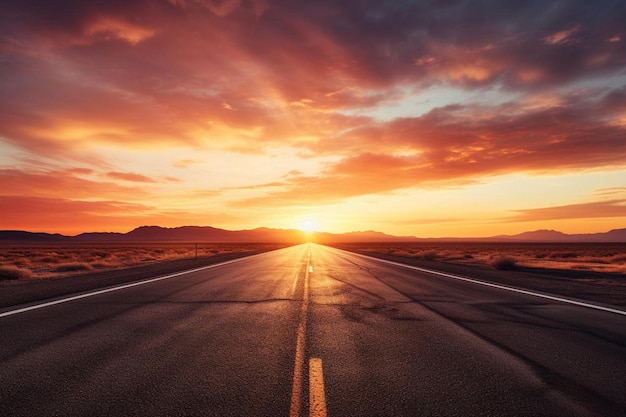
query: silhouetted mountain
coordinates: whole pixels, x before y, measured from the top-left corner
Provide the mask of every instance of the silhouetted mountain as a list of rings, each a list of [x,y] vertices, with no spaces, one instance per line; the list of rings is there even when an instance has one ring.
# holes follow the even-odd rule
[[[9,230],[0,232],[0,242],[29,243],[48,243],[59,242],[96,243],[155,242],[182,241],[193,242],[267,242],[296,243],[310,241],[321,243],[380,242],[457,241],[525,242],[626,242],[626,229],[615,229],[605,233],[583,234],[568,235],[554,230],[540,230],[513,235],[504,235],[487,238],[460,238],[422,239],[412,236],[394,236],[374,231],[362,231],[339,234],[320,232],[307,233],[294,229],[280,229],[262,228],[233,231],[211,227],[189,226],[170,228],[155,226],[141,226],[127,233],[102,233],[98,232],[84,233],[76,236]]]
[[[35,243],[39,242],[43,243],[50,242],[66,242],[71,241],[72,237],[65,236],[60,234],[38,233],[24,231],[8,230],[0,231],[0,241],[11,242]]]
[[[386,234],[381,232],[371,231],[358,231],[356,232],[352,232],[341,234],[335,234],[320,232],[313,232],[310,237],[311,240],[320,243],[345,243],[368,242],[414,242],[423,240],[413,236],[395,236]]]
[[[513,235],[498,236],[492,239],[502,239],[520,241],[551,242],[626,242],[626,229],[614,229],[605,233],[579,234],[565,234],[561,232],[552,230],[540,230]]]
[[[553,230],[545,230],[540,230],[525,232],[514,235],[507,235],[495,236],[493,239],[519,240],[530,241],[562,241],[569,240],[570,236],[561,232]]]

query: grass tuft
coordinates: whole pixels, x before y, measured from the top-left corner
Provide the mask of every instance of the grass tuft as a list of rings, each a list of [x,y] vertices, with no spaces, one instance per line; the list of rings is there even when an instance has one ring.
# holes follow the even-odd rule
[[[31,271],[26,269],[10,266],[0,266],[0,281],[5,280],[11,280],[26,279],[31,277],[32,275]]]
[[[517,261],[514,258],[506,256],[503,256],[495,258],[491,261],[491,266],[498,270],[514,270],[518,269]]]
[[[428,251],[422,254],[422,258],[426,260],[434,260],[438,258],[439,257],[439,253],[437,251],[431,250],[432,251]]]
[[[61,265],[54,269],[54,272],[70,272],[89,271],[93,270],[93,268],[90,264],[86,263],[69,263]]]

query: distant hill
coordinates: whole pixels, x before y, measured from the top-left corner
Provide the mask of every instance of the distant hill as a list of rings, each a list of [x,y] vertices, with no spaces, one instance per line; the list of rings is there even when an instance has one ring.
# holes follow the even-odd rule
[[[0,231],[0,241],[21,242],[40,242],[44,243],[51,242],[69,242],[73,238],[59,234],[37,233],[24,231],[10,230]]]
[[[415,242],[422,241],[422,239],[412,236],[395,236],[386,234],[381,232],[371,231],[357,231],[341,234],[335,234],[320,232],[313,232],[310,236],[310,240],[320,243],[345,243],[368,242]]]
[[[497,236],[492,239],[501,239],[521,241],[552,242],[626,242],[626,229],[614,229],[605,233],[581,234],[565,234],[561,232],[552,230],[540,230],[513,235]]]
[[[374,231],[362,231],[339,234],[320,232],[307,233],[294,229],[280,229],[262,228],[234,231],[205,226],[186,226],[171,228],[156,226],[141,226],[127,233],[91,232],[74,236],[11,230],[0,231],[0,242],[27,243],[46,243],[61,242],[90,243],[159,242],[184,241],[191,242],[267,242],[296,243],[310,241],[321,243],[380,242],[420,242],[443,241],[476,241],[499,242],[626,242],[626,229],[615,229],[605,233],[583,234],[575,234],[569,235],[555,230],[540,230],[513,235],[503,235],[485,238],[461,238],[423,239],[412,236],[394,236]]]
[[[261,228],[250,230],[233,231],[206,226],[186,226],[171,228],[167,228],[156,226],[141,226],[125,234],[105,233],[86,233],[76,236],[76,240],[87,242],[105,241],[110,242],[139,242],[162,241],[194,241],[217,242],[297,242],[306,240],[304,232],[297,230],[288,230]]]

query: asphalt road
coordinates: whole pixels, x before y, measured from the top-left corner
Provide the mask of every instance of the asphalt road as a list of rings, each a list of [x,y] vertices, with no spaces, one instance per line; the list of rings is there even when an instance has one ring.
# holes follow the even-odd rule
[[[0,416],[395,416],[626,416],[626,315],[605,311],[417,271],[319,245],[304,244],[153,281],[26,310],[21,305],[0,310]]]

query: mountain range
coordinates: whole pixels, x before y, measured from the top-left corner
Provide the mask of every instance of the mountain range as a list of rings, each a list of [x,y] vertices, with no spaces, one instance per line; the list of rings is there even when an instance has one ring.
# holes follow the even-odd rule
[[[540,230],[513,235],[504,235],[482,238],[420,238],[413,236],[396,236],[374,231],[364,231],[336,234],[321,232],[308,233],[295,229],[281,229],[261,228],[234,231],[205,226],[186,226],[171,228],[155,226],[141,226],[127,233],[101,232],[84,233],[74,236],[13,230],[0,231],[0,242],[27,243],[50,243],[57,242],[92,243],[159,242],[179,241],[226,242],[277,242],[292,243],[311,241],[322,243],[377,242],[413,242],[458,241],[515,242],[626,242],[626,229],[616,229],[603,233],[581,234],[567,234],[552,230]]]

